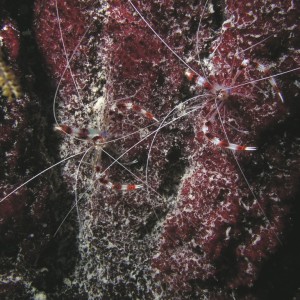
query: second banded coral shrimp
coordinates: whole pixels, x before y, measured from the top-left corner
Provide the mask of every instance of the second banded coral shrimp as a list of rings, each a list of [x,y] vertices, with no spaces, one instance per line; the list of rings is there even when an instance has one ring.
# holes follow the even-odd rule
[[[110,54],[111,43],[115,42],[104,25],[103,15],[107,9],[105,2],[91,1],[41,1],[35,3],[36,25],[36,39],[52,77],[58,85],[53,102],[53,114],[56,121],[54,127],[65,135],[60,149],[62,160],[43,170],[12,191],[8,186],[4,197],[0,200],[10,208],[9,202],[14,194],[20,197],[26,206],[23,187],[35,180],[39,181],[44,173],[66,162],[62,172],[70,191],[76,195],[75,204],[80,222],[79,237],[79,250],[81,257],[72,278],[74,291],[78,285],[83,293],[87,293],[90,298],[111,295],[111,298],[125,295],[126,291],[124,287],[128,282],[133,285],[133,291],[127,294],[143,296],[146,289],[146,281],[151,278],[150,266],[145,266],[145,262],[149,262],[149,252],[154,243],[147,231],[152,231],[159,214],[164,214],[160,208],[166,205],[166,200],[159,195],[158,184],[149,187],[150,192],[157,196],[156,202],[146,198],[141,186],[145,185],[139,177],[143,175],[143,161],[146,156],[147,141],[142,142],[149,132],[148,125],[154,123],[156,119],[150,112],[155,110],[155,106],[145,103],[145,91],[138,87],[132,87],[131,90],[115,92],[111,87],[111,83],[114,79],[104,75],[104,65],[108,74],[112,74],[109,63],[104,61]],[[63,222],[66,232],[60,225],[55,241],[63,241],[58,248],[63,249],[67,235],[66,231],[73,227]],[[121,50],[123,46],[119,39],[116,49]],[[52,236],[47,233],[46,239],[51,240]],[[124,81],[132,79],[128,76],[124,76]],[[52,191],[52,185],[44,189]],[[105,93],[103,86],[108,81]],[[37,216],[40,207],[36,204]],[[72,257],[68,258],[74,262],[76,258]],[[69,195],[64,195],[63,200],[67,199]],[[49,274],[44,268],[43,274]],[[123,49],[125,56],[128,49]],[[58,207],[59,213],[64,208]],[[41,227],[48,225],[45,221]],[[133,73],[136,79],[138,73]],[[125,189],[130,191],[123,193]]]
[[[182,295],[182,290],[197,296],[201,295],[200,283],[212,280],[222,282],[228,289],[253,286],[259,277],[265,261],[284,244],[284,229],[288,222],[288,207],[296,189],[290,190],[290,185],[298,177],[296,168],[299,150],[295,129],[299,108],[296,100],[299,94],[299,55],[297,47],[297,32],[293,30],[300,26],[293,18],[300,9],[292,0],[282,3],[277,1],[241,3],[235,1],[190,3],[150,3],[129,1],[135,12],[170,53],[167,59],[169,64],[163,71],[165,88],[168,94],[162,98],[171,100],[180,88],[185,89],[177,83],[178,65],[182,65],[183,72],[195,85],[195,92],[200,94],[172,108],[171,113],[185,107],[191,111],[189,124],[172,125],[179,133],[185,132],[179,147],[189,162],[181,178],[176,208],[166,216],[158,250],[151,264],[157,271],[157,278]],[[258,147],[258,152],[239,155],[221,152],[217,147],[235,150],[253,151]],[[291,168],[286,168],[288,160],[293,161]],[[149,173],[155,170],[149,161]],[[189,136],[190,130],[194,131],[194,140]],[[279,183],[283,178],[284,184],[279,187],[275,182]],[[293,136],[289,142],[286,135]]]
[[[79,250],[81,258],[78,262],[74,278],[81,291],[88,293],[89,297],[113,297],[133,295],[142,297],[146,291],[147,281],[151,279],[150,252],[155,242],[152,237],[156,230],[156,222],[165,212],[165,207],[169,205],[164,197],[160,197],[159,182],[148,181],[149,197],[144,190],[147,184],[143,179],[144,162],[147,155],[148,142],[145,138],[151,131],[149,125],[155,123],[156,105],[146,102],[150,86],[140,85],[140,77],[146,84],[148,80],[146,71],[153,62],[153,57],[140,45],[138,49],[130,49],[130,39],[136,37],[141,40],[142,28],[137,27],[138,35],[131,34],[129,38],[122,31],[128,29],[133,30],[137,22],[120,27],[118,16],[110,15],[105,3],[96,5],[94,1],[73,3],[54,0],[50,5],[46,4],[40,13],[51,14],[56,23],[51,32],[47,22],[41,17],[39,22],[41,46],[46,55],[49,64],[60,85],[58,92],[59,96],[55,101],[54,115],[57,115],[56,129],[66,134],[62,141],[61,152],[62,157],[70,157],[74,152],[81,153],[81,159],[69,160],[62,171],[70,189],[75,192],[80,222],[79,239]],[[58,36],[63,42],[48,55],[47,49]],[[128,16],[133,14],[127,8],[122,13],[121,18],[128,10]],[[78,21],[75,26],[72,22],[75,14]],[[126,291],[125,286],[132,285],[132,291]],[[155,59],[160,60],[159,54],[154,52]],[[123,194],[122,187],[129,191]],[[80,21],[85,24],[82,29]],[[140,68],[139,60],[144,66]],[[44,32],[48,33],[44,40]],[[121,77],[123,82],[118,82]],[[113,70],[117,66],[118,71]]]
[[[92,29],[95,25],[94,19],[103,22],[103,17],[107,9],[107,4],[103,3],[100,8],[93,12],[92,22],[87,27],[84,33],[80,28],[75,28],[80,32],[79,37],[80,42],[68,50],[67,44],[64,39],[65,29],[73,16],[61,17],[59,7],[66,5],[54,0],[52,7],[56,14],[58,25],[56,29],[59,33],[62,45],[58,51],[62,51],[66,61],[62,64],[54,65],[58,70],[59,78],[58,87],[54,101],[53,110],[56,123],[54,129],[67,136],[61,148],[62,157],[73,157],[72,151],[80,148],[79,153],[82,157],[74,164],[72,160],[67,161],[64,171],[66,179],[75,193],[75,204],[70,211],[76,206],[79,219],[80,215],[78,205],[78,200],[87,199],[109,198],[115,205],[116,199],[122,199],[121,195],[114,192],[131,192],[129,196],[138,192],[143,186],[143,179],[130,170],[131,166],[142,167],[134,154],[141,152],[144,147],[151,125],[158,121],[152,113],[145,109],[137,96],[139,90],[135,90],[134,95],[123,98],[113,97],[114,93],[110,91],[109,76],[109,70],[103,69],[107,63],[106,43],[111,43],[109,36],[103,39],[101,30],[94,33]],[[148,207],[147,215],[156,215],[152,202]],[[96,53],[96,57],[90,54],[83,59],[82,55],[86,55],[85,47]],[[99,203],[104,210],[109,203],[104,201]],[[155,193],[162,199],[154,188],[149,186],[148,189]],[[80,79],[76,74],[77,63],[79,65]],[[83,13],[89,16],[88,9]],[[91,1],[87,6],[96,4]],[[90,74],[97,73],[96,78]],[[74,10],[78,13],[76,4]],[[104,81],[108,82],[104,88]],[[84,87],[88,83],[88,90]],[[124,158],[128,162],[121,162]],[[94,35],[100,34],[96,39]],[[57,94],[61,96],[56,99]],[[115,170],[116,166],[121,168]],[[129,152],[133,152],[130,157]],[[133,183],[134,179],[138,183]]]

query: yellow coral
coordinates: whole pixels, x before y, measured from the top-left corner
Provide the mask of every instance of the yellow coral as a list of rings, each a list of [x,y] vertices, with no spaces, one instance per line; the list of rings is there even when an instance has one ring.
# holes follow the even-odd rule
[[[1,49],[0,50],[0,87],[2,90],[2,95],[8,98],[9,101],[13,101],[13,97],[18,98],[22,97],[22,93],[20,85],[13,71],[6,63],[3,56]]]

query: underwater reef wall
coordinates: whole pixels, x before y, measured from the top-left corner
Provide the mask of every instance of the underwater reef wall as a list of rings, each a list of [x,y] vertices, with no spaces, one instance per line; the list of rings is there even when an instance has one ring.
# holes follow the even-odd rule
[[[177,53],[177,57],[145,23],[129,1],[38,0],[27,3],[30,34],[24,29],[6,30],[25,24],[12,12],[7,1],[1,2],[6,12],[1,18],[1,60],[19,82],[21,94],[1,95],[1,156],[7,160],[1,168],[1,198],[30,177],[62,158],[82,152],[81,156],[70,159],[60,168],[53,169],[50,176],[41,176],[0,204],[2,250],[0,262],[2,266],[0,295],[73,299],[271,299],[280,298],[291,299],[297,294],[299,266],[295,237],[300,224],[296,217],[299,212],[299,86],[300,5],[294,1],[255,1],[245,3],[228,0],[224,1],[137,1],[133,3],[161,38]],[[57,123],[74,128],[97,128],[106,139],[106,144],[99,144],[53,133],[52,128],[55,122],[52,110],[53,100]],[[213,144],[213,137],[236,144],[257,147],[257,151],[237,151],[225,150]],[[103,183],[144,185],[142,189],[122,192],[107,188]],[[74,202],[74,190],[79,203],[54,237],[54,233]],[[207,82],[202,88],[184,76],[189,65],[192,77]],[[160,123],[145,118],[140,112],[141,108],[155,116]],[[131,103],[140,109],[122,109],[122,103]]]

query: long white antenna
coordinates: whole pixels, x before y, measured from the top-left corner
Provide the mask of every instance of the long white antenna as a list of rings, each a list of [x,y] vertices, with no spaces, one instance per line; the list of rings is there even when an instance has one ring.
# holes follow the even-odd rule
[[[60,164],[66,161],[82,154],[86,152],[84,151],[82,151],[82,152],[74,154],[70,156],[65,158],[51,166],[45,169],[34,176],[30,178],[30,179],[23,183],[8,194],[3,198],[0,200],[0,204],[1,203],[7,199],[10,196],[16,192],[24,186],[28,184],[28,183],[32,181],[36,178]]]
[[[201,76],[198,72],[189,65],[173,50],[164,40],[155,30],[150,24],[139,11],[135,5],[133,4],[131,0],[128,0],[131,5],[136,12],[144,22],[149,28],[157,37],[171,52],[174,55],[189,69],[199,76]]]

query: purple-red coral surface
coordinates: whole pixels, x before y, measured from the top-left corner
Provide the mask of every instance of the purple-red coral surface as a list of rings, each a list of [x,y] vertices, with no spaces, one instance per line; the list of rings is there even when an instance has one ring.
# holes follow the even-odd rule
[[[34,35],[26,44],[36,43],[35,53],[40,53],[44,68],[37,71],[34,55],[24,50],[26,31],[20,41],[17,25],[8,3],[2,1],[6,11],[1,26],[10,29],[1,34],[6,63],[19,74],[24,91],[24,98],[9,102],[2,96],[1,143],[6,161],[1,171],[1,194],[6,194],[51,161],[58,143],[46,129],[51,123],[51,103],[55,100],[55,115],[59,123],[78,128],[94,127],[108,134],[108,141],[117,140],[102,147],[64,135],[59,151],[62,157],[90,149],[85,155],[68,161],[61,172],[69,192],[76,190],[79,201],[76,220],[78,225],[77,244],[68,269],[66,247],[74,242],[68,230],[77,228],[72,222],[63,224],[56,239],[50,238],[59,224],[57,214],[64,216],[59,199],[69,199],[54,177],[49,183],[41,177],[0,204],[1,232],[13,234],[29,217],[39,220],[39,239],[31,242],[35,250],[30,250],[25,235],[33,237],[34,226],[12,241],[15,251],[14,255],[3,252],[1,264],[5,265],[0,292],[5,296],[20,293],[51,298],[114,299],[273,299],[277,297],[291,299],[296,293],[300,265],[295,240],[299,223],[295,218],[295,212],[299,212],[297,201],[299,197],[299,70],[292,71],[300,66],[299,2],[278,0],[242,2],[232,1],[133,1],[137,8],[159,35],[177,54],[181,59],[209,81],[212,89],[201,89],[186,79],[184,74],[187,67],[149,28],[128,1],[117,0],[103,1],[55,1],[35,0],[34,5]],[[212,135],[238,144],[257,147],[256,152],[234,152],[222,150],[211,143],[203,133],[203,123],[210,118],[209,130]],[[100,168],[111,182],[143,184],[143,189],[124,193],[108,190],[94,176]],[[161,125],[155,123],[134,112],[113,110],[114,103],[130,101],[155,114]],[[53,93],[40,103],[46,116],[33,118],[29,108],[46,94],[41,86]],[[49,260],[65,260],[55,265],[58,279],[50,284]],[[15,257],[30,264],[26,272],[12,261]],[[57,89],[35,77],[45,75],[46,71]],[[218,90],[228,88],[228,92],[216,109],[216,102],[224,96]],[[43,258],[31,264],[28,253]],[[45,277],[37,283],[35,268]],[[45,139],[51,151],[47,155],[43,144]],[[34,146],[29,140],[35,141],[37,151],[28,153]],[[50,210],[48,201],[58,195]],[[34,162],[33,156],[40,157],[41,163]],[[1,245],[7,244],[7,238],[1,238]],[[121,156],[119,164],[112,159]],[[270,83],[274,79],[279,90]],[[279,92],[283,94],[284,102],[279,98]],[[41,117],[45,125],[41,129]],[[147,137],[154,130],[158,131]]]

